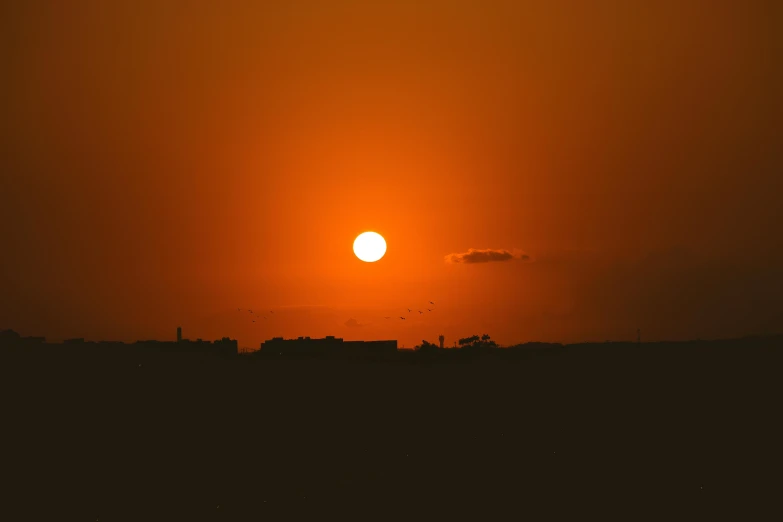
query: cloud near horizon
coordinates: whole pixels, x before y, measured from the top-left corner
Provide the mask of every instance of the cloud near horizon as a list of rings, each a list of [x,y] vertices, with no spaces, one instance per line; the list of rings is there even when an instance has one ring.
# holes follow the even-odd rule
[[[461,253],[452,253],[445,256],[446,263],[462,263],[466,264],[475,263],[500,262],[513,260],[530,261],[531,259],[529,255],[515,249],[513,252],[505,249],[479,249],[469,248],[467,252]]]
[[[367,324],[358,322],[355,318],[349,318],[344,324],[345,326],[350,327],[360,327],[367,326],[365,325]]]

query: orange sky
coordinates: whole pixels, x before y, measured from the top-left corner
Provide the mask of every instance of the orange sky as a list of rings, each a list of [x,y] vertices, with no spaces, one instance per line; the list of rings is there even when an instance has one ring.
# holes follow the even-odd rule
[[[232,336],[251,348],[270,336],[336,335],[351,339],[394,338],[402,345],[488,333],[499,342],[631,339],[639,326],[645,339],[705,338],[779,331],[783,320],[782,172],[783,10],[778,2],[691,1],[323,2],[76,1],[11,3],[0,8],[0,55],[6,73],[0,87],[0,215],[2,226],[0,325],[30,335],[108,339],[173,338],[179,324],[188,338]],[[372,265],[358,261],[350,250],[354,237],[367,229],[382,233],[389,244],[386,258]],[[531,259],[475,263],[446,263],[445,256],[472,248],[525,252]],[[254,325],[238,309],[275,310],[274,318]],[[435,312],[407,314],[406,308],[423,310],[432,299]]]

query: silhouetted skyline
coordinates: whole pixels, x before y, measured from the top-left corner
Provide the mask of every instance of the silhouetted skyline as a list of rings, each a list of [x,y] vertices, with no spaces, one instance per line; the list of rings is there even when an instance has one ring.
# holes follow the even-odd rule
[[[778,346],[783,340],[783,335],[753,336],[740,338],[675,341],[641,342],[639,331],[636,340],[606,340],[602,342],[563,343],[527,342],[503,346],[496,343],[489,334],[475,335],[455,340],[453,347],[444,344],[444,335],[438,336],[438,344],[425,340],[407,348],[399,345],[397,340],[348,340],[330,335],[323,338],[300,336],[293,338],[274,337],[263,342],[255,349],[240,348],[237,340],[224,337],[214,341],[182,338],[181,328],[177,328],[177,340],[139,340],[133,343],[105,340],[94,341],[81,338],[66,339],[61,342],[52,342],[41,336],[23,336],[12,330],[0,330],[0,349],[20,349],[28,353],[53,353],[53,349],[64,354],[82,354],[96,357],[94,364],[100,366],[102,358],[132,354],[209,354],[230,357],[254,355],[270,361],[279,358],[350,359],[359,358],[394,361],[401,356],[417,356],[422,360],[431,361],[433,356],[445,361],[492,355],[500,360],[527,359],[535,355],[561,355],[567,352],[598,355],[608,350],[616,356],[625,353],[635,356],[642,354],[654,354],[659,348],[666,352],[675,346],[685,349],[695,346],[712,350],[738,346]]]

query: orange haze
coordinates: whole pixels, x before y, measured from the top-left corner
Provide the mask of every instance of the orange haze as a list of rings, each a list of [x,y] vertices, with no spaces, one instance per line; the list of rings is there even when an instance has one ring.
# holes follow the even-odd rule
[[[173,338],[177,325],[191,338],[234,337],[251,348],[269,336],[336,335],[351,339],[394,338],[402,345],[488,333],[499,342],[631,339],[641,327],[643,339],[713,337],[774,332],[783,322],[783,250],[781,226],[783,12],[779,3],[759,1],[445,1],[115,2],[74,0],[67,2],[7,2],[0,17],[4,79],[0,87],[0,214],[2,226],[0,325],[30,335],[108,339]],[[381,233],[389,243],[386,256],[376,264],[361,263],[351,252],[354,236],[367,229]],[[508,250],[511,259],[474,263],[446,263],[448,254],[467,254],[470,249]],[[252,324],[246,308],[275,313]]]

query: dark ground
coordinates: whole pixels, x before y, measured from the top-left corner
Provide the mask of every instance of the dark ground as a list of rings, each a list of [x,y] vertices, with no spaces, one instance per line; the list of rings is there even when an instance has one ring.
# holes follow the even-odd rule
[[[521,360],[353,362],[188,356],[127,356],[98,360],[62,352],[5,352],[0,361],[3,418],[2,501],[2,520],[277,520],[281,518],[377,520],[383,518],[427,519],[466,518],[481,520],[562,518],[669,519],[778,519],[781,514],[781,416],[783,344],[778,340],[666,345],[579,345],[556,354]]]

